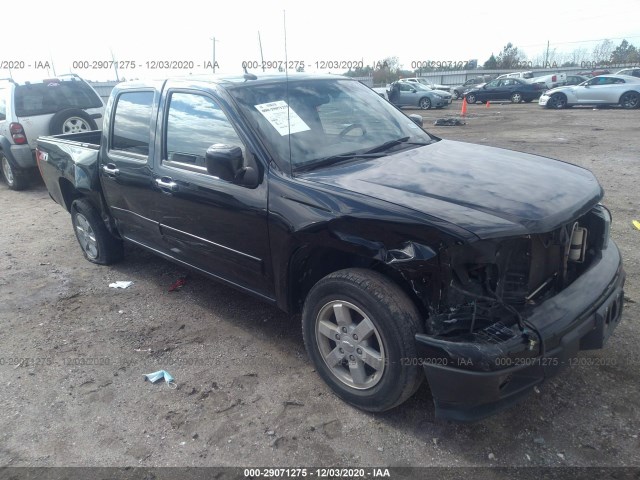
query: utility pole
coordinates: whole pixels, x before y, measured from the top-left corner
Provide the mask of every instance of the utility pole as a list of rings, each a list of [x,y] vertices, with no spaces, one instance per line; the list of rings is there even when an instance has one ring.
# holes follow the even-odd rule
[[[119,79],[117,60],[116,62],[115,57],[113,53],[113,51],[110,47],[110,52],[112,57],[113,65],[115,72],[117,82],[120,82],[120,77]]]
[[[548,65],[549,49],[549,41],[548,39],[546,52],[545,59],[544,68],[548,68],[547,65]]]
[[[262,66],[263,72],[265,71],[264,60],[262,45],[261,40],[260,32],[258,31],[259,44],[261,57]]]
[[[211,41],[212,39],[213,53],[213,65],[212,67],[214,75],[216,72],[216,45],[215,45],[217,41],[215,37],[210,38]]]

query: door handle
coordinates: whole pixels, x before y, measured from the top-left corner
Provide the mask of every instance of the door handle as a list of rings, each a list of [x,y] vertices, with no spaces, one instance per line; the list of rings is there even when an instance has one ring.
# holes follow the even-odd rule
[[[119,173],[119,169],[114,166],[116,165],[112,164],[107,164],[102,167],[103,172],[107,175],[111,177],[115,177]]]
[[[155,181],[156,185],[162,190],[168,192],[174,192],[178,191],[178,184],[168,177],[164,177],[160,178],[156,178]]]

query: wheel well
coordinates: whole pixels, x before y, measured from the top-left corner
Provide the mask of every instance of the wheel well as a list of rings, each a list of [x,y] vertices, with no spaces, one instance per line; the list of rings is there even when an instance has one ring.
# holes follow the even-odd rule
[[[319,280],[334,272],[348,268],[363,268],[375,271],[387,277],[399,286],[411,299],[421,313],[425,313],[424,303],[418,298],[408,282],[402,276],[398,271],[377,260],[328,248],[317,248],[311,251],[302,248],[290,263],[289,276],[289,313],[294,314],[301,313],[305,299],[312,288]]]
[[[633,93],[637,95],[640,95],[640,92],[632,90],[628,90],[630,91],[626,91],[620,95],[619,100],[622,99],[623,96],[629,93]]]
[[[82,197],[82,195],[73,185],[70,181],[62,177],[59,182],[60,186],[60,190],[65,204],[65,208],[70,211],[72,203],[77,199]]]

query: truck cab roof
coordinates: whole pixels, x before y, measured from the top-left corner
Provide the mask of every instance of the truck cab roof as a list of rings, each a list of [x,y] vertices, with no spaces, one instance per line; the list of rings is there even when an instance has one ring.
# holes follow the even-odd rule
[[[116,86],[120,89],[127,88],[127,89],[147,87],[152,87],[161,88],[166,82],[170,81],[173,83],[181,82],[186,84],[191,83],[207,83],[229,87],[243,85],[249,83],[256,84],[280,83],[288,81],[308,80],[323,80],[321,79],[334,80],[340,79],[347,80],[354,80],[350,78],[340,75],[301,73],[297,72],[289,74],[279,73],[271,73],[255,74],[251,73],[239,75],[216,75],[212,74],[192,75],[161,80],[139,80],[123,82]]]

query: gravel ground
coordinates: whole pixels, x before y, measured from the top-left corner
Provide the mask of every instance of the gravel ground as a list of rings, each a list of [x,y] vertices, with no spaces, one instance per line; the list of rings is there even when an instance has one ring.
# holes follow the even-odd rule
[[[0,466],[491,466],[640,466],[640,371],[638,311],[639,235],[631,220],[639,218],[638,111],[582,108],[550,112],[534,104],[470,105],[465,127],[429,127],[436,118],[458,114],[459,101],[447,110],[411,112],[424,115],[426,129],[441,137],[515,149],[561,159],[593,170],[606,190],[605,202],[615,216],[611,234],[621,249],[628,275],[624,319],[603,351],[583,352],[578,362],[512,409],[471,425],[436,421],[427,384],[407,403],[385,414],[363,413],[338,400],[318,377],[304,350],[299,319],[290,317],[260,301],[185,270],[137,248],[128,247],[125,260],[112,267],[95,266],[83,259],[71,228],[70,216],[51,200],[41,182],[25,192],[13,192],[0,183],[0,382],[3,404],[0,414]],[[143,374],[166,368],[176,379],[177,389],[143,381]],[[124,291],[107,287],[115,280],[132,280],[134,285]],[[188,274],[185,287],[169,293],[170,285]]]

